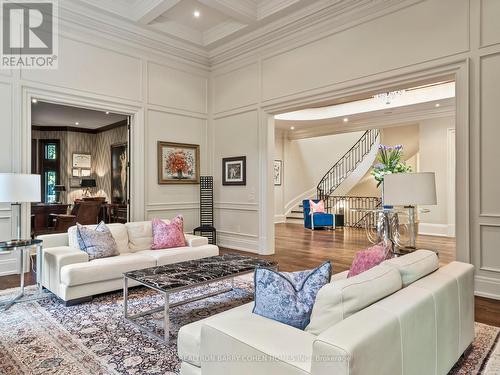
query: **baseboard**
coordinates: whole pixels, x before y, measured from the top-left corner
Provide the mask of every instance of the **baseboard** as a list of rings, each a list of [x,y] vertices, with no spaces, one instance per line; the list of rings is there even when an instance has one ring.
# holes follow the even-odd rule
[[[275,215],[274,218],[274,223],[276,224],[281,223],[285,223],[286,221],[286,216],[284,215]]]
[[[475,275],[475,288],[474,295],[478,296],[498,300],[500,300],[500,279],[492,278],[483,276]]]
[[[222,233],[218,231],[217,236],[218,241],[217,242],[218,246],[226,248],[254,253],[259,254],[259,249],[258,236],[254,235],[242,234],[227,232]]]
[[[419,225],[418,234],[423,235],[437,236],[446,237],[454,237],[454,225],[452,230],[450,229],[450,225],[446,224],[421,223]]]

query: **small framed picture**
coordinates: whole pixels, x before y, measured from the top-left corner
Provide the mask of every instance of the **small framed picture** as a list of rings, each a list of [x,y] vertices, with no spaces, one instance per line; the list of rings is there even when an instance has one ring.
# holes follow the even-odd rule
[[[91,170],[89,169],[81,169],[81,175],[79,176],[84,177],[90,177],[91,175]]]
[[[70,179],[70,188],[80,188],[81,183],[81,179],[77,177],[73,177],[71,178]]]
[[[72,158],[72,167],[75,168],[85,168],[90,169],[91,167],[91,154],[87,153],[73,153]]]
[[[275,160],[274,163],[273,173],[274,185],[277,186],[281,186],[282,184],[282,161],[280,160]]]
[[[240,156],[238,157],[223,158],[222,163],[222,174],[223,178],[222,181],[223,185],[246,185],[246,156]]]
[[[72,177],[80,177],[80,169],[78,168],[72,168]]]

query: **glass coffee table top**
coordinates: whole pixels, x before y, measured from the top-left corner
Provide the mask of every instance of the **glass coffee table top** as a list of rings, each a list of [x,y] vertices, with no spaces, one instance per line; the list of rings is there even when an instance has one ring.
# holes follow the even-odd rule
[[[165,292],[171,292],[177,289],[185,289],[185,288],[229,278],[253,272],[257,268],[277,268],[277,263],[272,261],[236,254],[225,254],[217,256],[154,267],[124,273],[124,277],[137,281],[142,284],[157,290]]]

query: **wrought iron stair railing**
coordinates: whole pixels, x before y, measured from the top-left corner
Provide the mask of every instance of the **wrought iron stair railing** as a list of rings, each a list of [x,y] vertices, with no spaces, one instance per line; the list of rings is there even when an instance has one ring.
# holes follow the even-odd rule
[[[317,186],[317,198],[325,201],[326,208],[330,213],[330,203],[328,198],[332,196],[334,192],[339,186],[357,167],[371,150],[374,144],[375,144],[380,133],[378,129],[371,129],[366,131],[352,147],[352,148],[343,155],[322,178]]]
[[[324,204],[329,206],[329,212],[338,215],[344,215],[343,221],[345,227],[363,228],[367,227],[374,227],[375,225],[376,215],[372,212],[368,212],[360,210],[352,210],[353,208],[362,209],[375,209],[381,206],[381,197],[367,197],[345,196],[329,196]]]

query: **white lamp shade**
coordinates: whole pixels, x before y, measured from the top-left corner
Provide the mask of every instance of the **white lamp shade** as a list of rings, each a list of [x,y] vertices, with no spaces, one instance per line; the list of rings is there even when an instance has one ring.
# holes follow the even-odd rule
[[[0,202],[10,203],[39,202],[41,201],[41,190],[40,175],[28,174],[4,173],[0,173]]]
[[[400,173],[385,175],[383,184],[384,194],[384,205],[391,205],[396,206],[401,205],[405,206],[428,205],[433,205],[437,204],[435,179],[435,174],[432,172],[425,172],[421,173]]]

